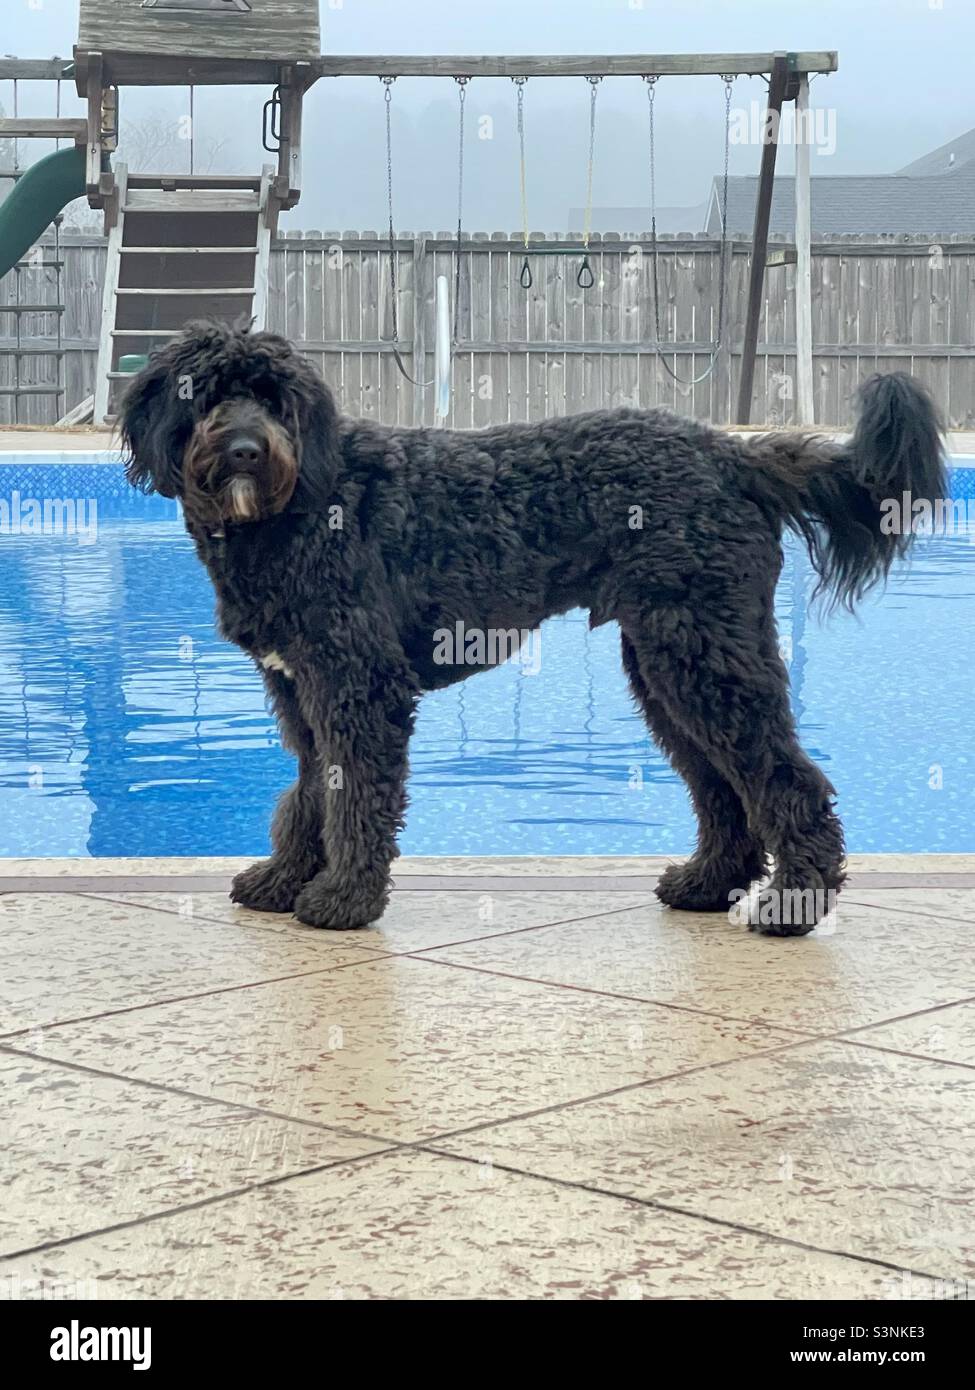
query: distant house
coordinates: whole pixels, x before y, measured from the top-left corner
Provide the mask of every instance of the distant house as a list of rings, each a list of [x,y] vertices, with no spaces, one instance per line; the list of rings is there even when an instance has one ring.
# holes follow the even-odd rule
[[[972,130],[898,170],[898,174],[910,177],[929,177],[958,172],[964,169],[966,164],[975,169],[975,130]]]
[[[941,236],[975,234],[975,131],[971,131],[890,175],[814,176],[811,180],[811,215],[813,235],[856,234],[918,235]],[[751,236],[759,181],[756,177],[730,177],[728,193],[728,233],[735,236]],[[770,220],[770,234],[794,235],[795,219],[794,181],[790,175],[775,178]],[[714,178],[704,227],[713,237],[721,234],[721,179]]]

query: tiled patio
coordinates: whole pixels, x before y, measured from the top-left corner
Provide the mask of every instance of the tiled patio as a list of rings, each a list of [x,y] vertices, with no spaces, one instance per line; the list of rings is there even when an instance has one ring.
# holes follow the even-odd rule
[[[337,935],[232,907],[225,894],[236,861],[3,861],[0,869],[0,1101],[6,1137],[0,1151],[0,1299],[65,1285],[105,1298],[902,1298],[961,1297],[975,1287],[975,1153],[975,857],[854,858],[852,882],[833,921],[807,939],[766,939],[726,920],[661,910],[651,889],[664,860],[400,860],[392,906],[377,928]]]

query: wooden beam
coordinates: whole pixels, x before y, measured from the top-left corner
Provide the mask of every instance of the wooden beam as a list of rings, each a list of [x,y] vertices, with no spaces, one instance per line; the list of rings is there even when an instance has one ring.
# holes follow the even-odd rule
[[[24,60],[0,55],[0,80],[56,80],[74,77],[74,64],[72,59],[57,58],[34,60]]]
[[[749,424],[753,391],[755,359],[761,313],[779,127],[789,74],[789,63],[785,54],[776,57],[770,80],[765,131],[753,235],[746,322],[743,339],[736,423]]]
[[[796,422],[801,425],[814,425],[815,418],[813,374],[811,213],[810,142],[807,126],[809,107],[809,80],[804,74],[800,77],[795,101],[796,113],[795,195],[796,277],[795,283],[797,348],[796,371]]]
[[[45,139],[70,138],[81,144],[86,143],[87,129],[87,121],[81,118],[29,118],[0,118],[0,136],[19,138],[38,138]]]
[[[102,115],[103,81],[101,55],[92,52],[86,76],[87,128],[86,145],[86,192],[91,207],[104,207],[100,185],[102,162]]]
[[[172,56],[107,50],[102,54],[105,83],[123,86],[187,86],[260,85],[272,87],[278,82],[282,62],[266,57],[180,56]],[[80,95],[85,94],[88,70],[95,50],[75,48],[74,79]]]
[[[313,64],[318,76],[425,76],[429,77],[524,76],[528,77],[682,75],[758,75],[772,72],[776,62],[787,59],[791,72],[835,72],[839,63],[836,51],[806,51],[787,55],[770,52],[761,53],[507,56],[324,55]]]
[[[257,255],[254,265],[253,277],[254,291],[251,310],[254,326],[260,331],[267,327],[269,287],[269,275],[272,233],[278,214],[278,207],[273,195],[274,167],[266,163],[262,169],[257,232]]]
[[[115,222],[110,229],[104,277],[99,335],[99,345],[94,386],[93,418],[96,423],[104,422],[108,414],[110,399],[110,382],[109,373],[113,367],[115,314],[120,264],[120,251],[123,239],[127,170],[125,163],[118,163],[115,172],[117,191]]]
[[[308,64],[297,67],[286,67],[282,69],[279,85],[281,104],[281,127],[278,154],[278,171],[273,193],[281,209],[289,209],[296,205],[300,196],[301,182],[302,99],[309,82]]]
[[[426,55],[323,55],[308,62],[307,86],[322,77],[358,76],[471,77],[525,77],[686,75],[770,75],[777,58],[787,55],[791,72],[832,73],[839,67],[836,51],[812,50],[781,55],[773,52],[698,54],[572,55]],[[265,57],[149,54],[105,49],[103,56],[105,81],[115,84],[138,86],[179,85],[275,85],[281,62]],[[93,50],[76,48],[74,67],[64,62],[62,71],[49,64],[35,65],[49,69],[37,76],[74,75],[81,95],[86,91],[87,70]]]

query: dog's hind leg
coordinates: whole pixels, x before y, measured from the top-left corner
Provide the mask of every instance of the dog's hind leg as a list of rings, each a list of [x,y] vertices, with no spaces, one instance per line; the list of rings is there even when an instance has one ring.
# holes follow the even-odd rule
[[[657,897],[669,907],[691,911],[728,911],[732,894],[766,875],[766,859],[763,846],[749,828],[741,797],[668,714],[663,704],[653,696],[640,671],[635,649],[624,632],[622,639],[623,664],[632,690],[655,739],[689,789],[699,826],[697,852],[684,863],[667,868],[656,888]]]
[[[292,682],[279,671],[265,671],[265,680],[278,720],[284,746],[298,757],[298,779],[280,796],[271,826],[272,855],[237,875],[233,880],[231,898],[244,907],[268,912],[291,912],[304,885],[320,871],[324,863],[322,790],[313,734],[300,712]]]
[[[736,792],[744,808],[750,833],[774,857],[773,881],[759,895],[755,923],[769,935],[802,935],[829,911],[845,876],[843,830],[833,808],[834,788],[798,743],[788,696],[788,675],[779,655],[769,595],[757,603],[755,594],[737,591],[696,607],[672,605],[651,609],[625,625],[634,648],[639,671],[672,722]]]

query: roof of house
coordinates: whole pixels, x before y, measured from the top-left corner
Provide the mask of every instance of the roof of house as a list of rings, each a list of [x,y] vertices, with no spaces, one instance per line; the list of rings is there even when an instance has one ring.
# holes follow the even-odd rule
[[[909,177],[928,177],[957,172],[975,159],[975,128],[936,149],[898,170],[898,174]]]
[[[975,164],[949,174],[919,178],[902,175],[813,177],[811,181],[811,218],[813,235],[858,234],[975,235]],[[759,181],[757,177],[731,177],[728,189],[728,234],[751,236]],[[769,233],[792,236],[795,228],[794,178],[787,176],[774,179]],[[721,230],[719,178],[714,180],[705,229],[717,236]]]

